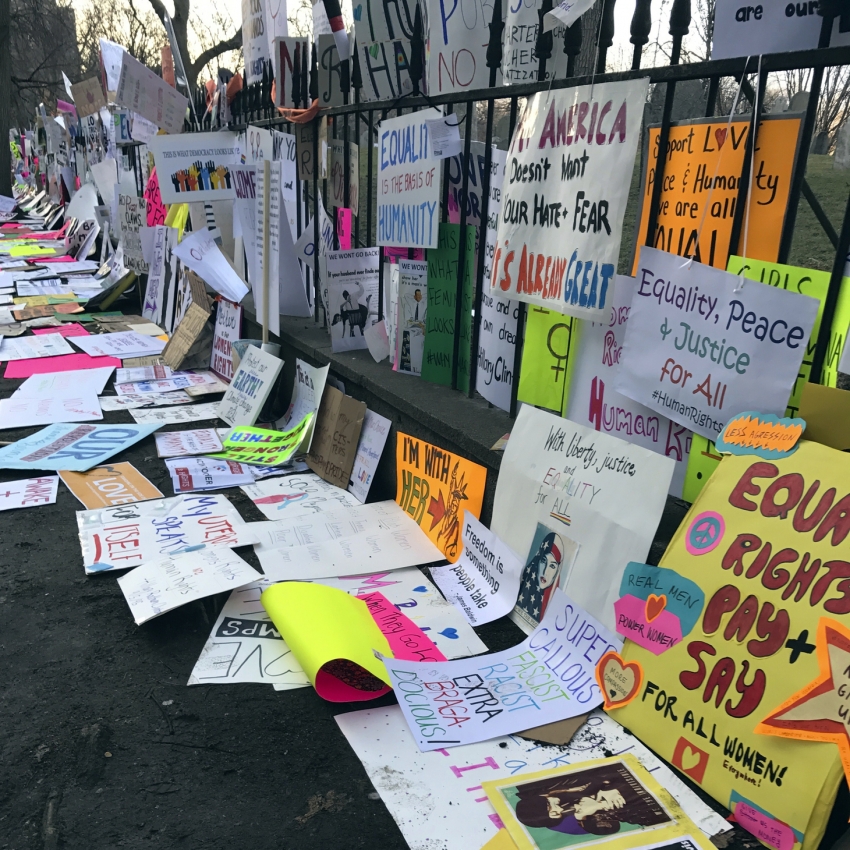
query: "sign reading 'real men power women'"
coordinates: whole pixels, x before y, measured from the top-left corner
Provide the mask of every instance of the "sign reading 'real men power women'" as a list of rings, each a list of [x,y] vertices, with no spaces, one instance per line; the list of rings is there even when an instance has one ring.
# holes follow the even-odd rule
[[[641,251],[637,276],[637,289],[631,307],[615,390],[712,440],[716,438],[731,417],[748,409],[782,416],[788,403],[817,314],[818,300],[800,294],[758,284],[702,264],[644,246]]]
[[[380,125],[378,145],[378,187],[377,244],[400,247],[436,248],[438,244],[441,163],[433,156],[428,122],[443,119],[441,112],[433,108],[409,115],[383,121]]]
[[[555,93],[543,92],[530,98],[512,139],[507,164],[491,283],[493,293],[582,318],[605,322],[609,315],[624,216],[649,80],[643,80],[580,86]]]

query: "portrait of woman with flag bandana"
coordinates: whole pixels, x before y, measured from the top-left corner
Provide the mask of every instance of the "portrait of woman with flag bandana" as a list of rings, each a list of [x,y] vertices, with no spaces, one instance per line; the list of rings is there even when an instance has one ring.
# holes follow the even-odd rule
[[[563,537],[539,523],[529,554],[529,559],[523,570],[520,583],[520,590],[515,611],[529,626],[536,627],[544,615],[550,598],[554,590],[558,586],[567,551]]]

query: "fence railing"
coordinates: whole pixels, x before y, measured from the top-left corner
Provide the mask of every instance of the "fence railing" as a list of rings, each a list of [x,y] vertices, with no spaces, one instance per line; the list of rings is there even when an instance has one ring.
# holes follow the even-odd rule
[[[603,0],[592,74],[573,74],[586,37],[581,20],[565,30],[561,48],[567,56],[567,77],[547,81],[546,67],[556,48],[551,32],[543,32],[542,17],[551,7],[551,0],[543,0],[535,48],[538,65],[538,82],[495,86],[496,72],[502,61],[501,1],[496,0],[487,55],[491,88],[428,96],[422,94],[425,49],[418,7],[411,40],[410,76],[414,91],[393,101],[361,102],[362,80],[357,58],[344,62],[340,76],[344,105],[322,110],[315,122],[327,117],[330,137],[344,142],[344,205],[348,207],[351,169],[349,142],[356,139],[366,166],[357,174],[360,202],[353,219],[353,246],[372,246],[376,236],[376,167],[373,144],[380,120],[433,106],[445,107],[446,114],[458,112],[463,143],[458,194],[461,233],[467,222],[472,141],[483,142],[484,156],[478,220],[482,235],[487,223],[495,120],[507,135],[499,135],[498,146],[507,149],[524,99],[539,92],[588,84],[648,77],[651,84],[665,85],[658,151],[667,150],[677,84],[700,79],[707,93],[704,117],[714,117],[722,81],[728,77],[740,84],[748,105],[750,125],[738,188],[729,253],[738,245],[750,182],[749,173],[769,73],[804,68],[813,69],[809,98],[799,136],[800,155],[795,160],[777,262],[788,262],[801,195],[807,200],[836,251],[820,328],[831,327],[850,244],[850,197],[839,233],[833,227],[804,178],[825,68],[850,64],[850,47],[828,47],[836,4],[821,1],[823,15],[820,48],[794,52],[681,64],[682,43],[691,26],[690,0],[673,0],[668,26],[672,41],[669,65],[643,68],[640,63],[652,29],[650,0],[637,0],[629,32],[633,51],[630,70],[605,73],[607,54],[614,40],[614,0]],[[279,115],[272,102],[273,71],[268,63],[259,81],[242,89],[232,102],[229,129],[241,130],[251,125],[290,131],[290,123]],[[315,44],[308,62],[307,51],[299,51],[293,67],[291,97],[297,106],[306,107],[318,97],[318,71]],[[490,288],[484,277],[484,243],[480,239],[475,268],[472,333],[470,338],[468,396],[475,393],[482,292]],[[312,181],[297,181],[297,227],[300,234],[312,215],[315,244],[319,245],[319,218],[315,214],[315,199],[321,196],[327,207],[328,179],[320,179],[314,167]],[[656,162],[645,243],[651,246],[655,240],[666,157]],[[520,302],[510,410],[511,417],[516,414],[526,306]],[[190,131],[217,129],[206,112],[206,91],[200,88],[196,97],[196,114],[204,117],[191,124]],[[820,333],[810,380],[819,381],[825,360],[829,333]],[[449,221],[449,160],[443,160],[441,222]],[[381,262],[378,316],[383,319],[386,263]],[[451,386],[457,389],[460,334],[456,333]],[[461,328],[462,279],[458,280],[456,328]],[[318,296],[313,302],[315,322],[326,321]],[[314,162],[318,162],[318,132],[313,132]],[[745,77],[757,73],[759,83],[753,88]],[[312,277],[319,282],[318,250]],[[458,268],[463,270],[465,257],[458,256]],[[465,240],[460,239],[460,253],[465,251]],[[338,247],[334,215],[334,245]]]

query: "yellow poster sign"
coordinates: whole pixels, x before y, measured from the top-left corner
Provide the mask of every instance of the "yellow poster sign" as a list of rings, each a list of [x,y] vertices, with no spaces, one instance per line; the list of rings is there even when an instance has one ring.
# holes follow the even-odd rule
[[[575,319],[534,305],[528,307],[517,398],[520,401],[561,414],[565,408],[569,376],[567,366]]]
[[[410,515],[450,562],[456,562],[460,558],[463,514],[464,510],[479,519],[483,501],[487,470],[482,466],[438,447],[398,431],[396,451],[397,485],[396,502]]]
[[[644,626],[634,641],[626,640],[622,658],[642,668],[642,686],[634,701],[610,714],[726,807],[762,824],[758,837],[777,850],[814,849],[820,840],[843,772],[838,747],[831,741],[797,740],[766,734],[762,725],[823,672],[815,649],[821,621],[826,617],[845,627],[850,626],[850,562],[846,560],[850,536],[850,456],[804,439],[794,454],[768,463],[755,456],[728,456],[720,463],[672,540],[658,568],[631,564],[614,610],[632,612],[627,629]],[[661,630],[667,636],[662,643],[652,636]],[[650,594],[661,611],[649,610]]]
[[[730,253],[740,253],[737,246],[730,246],[731,234],[750,126],[748,120],[706,119],[671,125],[666,155],[654,247],[683,256],[693,256],[700,262],[725,270]],[[767,117],[760,122],[753,172],[747,256],[776,261],[788,199],[793,168],[796,159],[801,121],[799,117]],[[644,152],[645,165],[641,183],[639,225],[636,243],[638,247],[646,242],[659,142],[660,127],[651,127],[648,133],[648,146]],[[636,249],[632,274],[636,272],[638,253]],[[706,220],[697,239],[704,212]]]

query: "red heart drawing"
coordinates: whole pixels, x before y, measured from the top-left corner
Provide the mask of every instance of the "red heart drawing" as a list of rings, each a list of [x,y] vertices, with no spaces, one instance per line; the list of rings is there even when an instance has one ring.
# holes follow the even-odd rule
[[[718,150],[722,148],[726,140],[728,131],[727,128],[719,128],[715,130],[715,137],[717,141],[718,145]]]
[[[651,622],[659,616],[666,606],[667,599],[665,595],[656,596],[655,594],[650,594],[646,602],[645,611],[647,622]]]
[[[643,677],[642,666],[636,662],[624,662],[618,653],[612,651],[604,654],[596,667],[596,678],[602,693],[604,703],[603,707],[607,710],[624,706],[635,698],[639,692]]]

